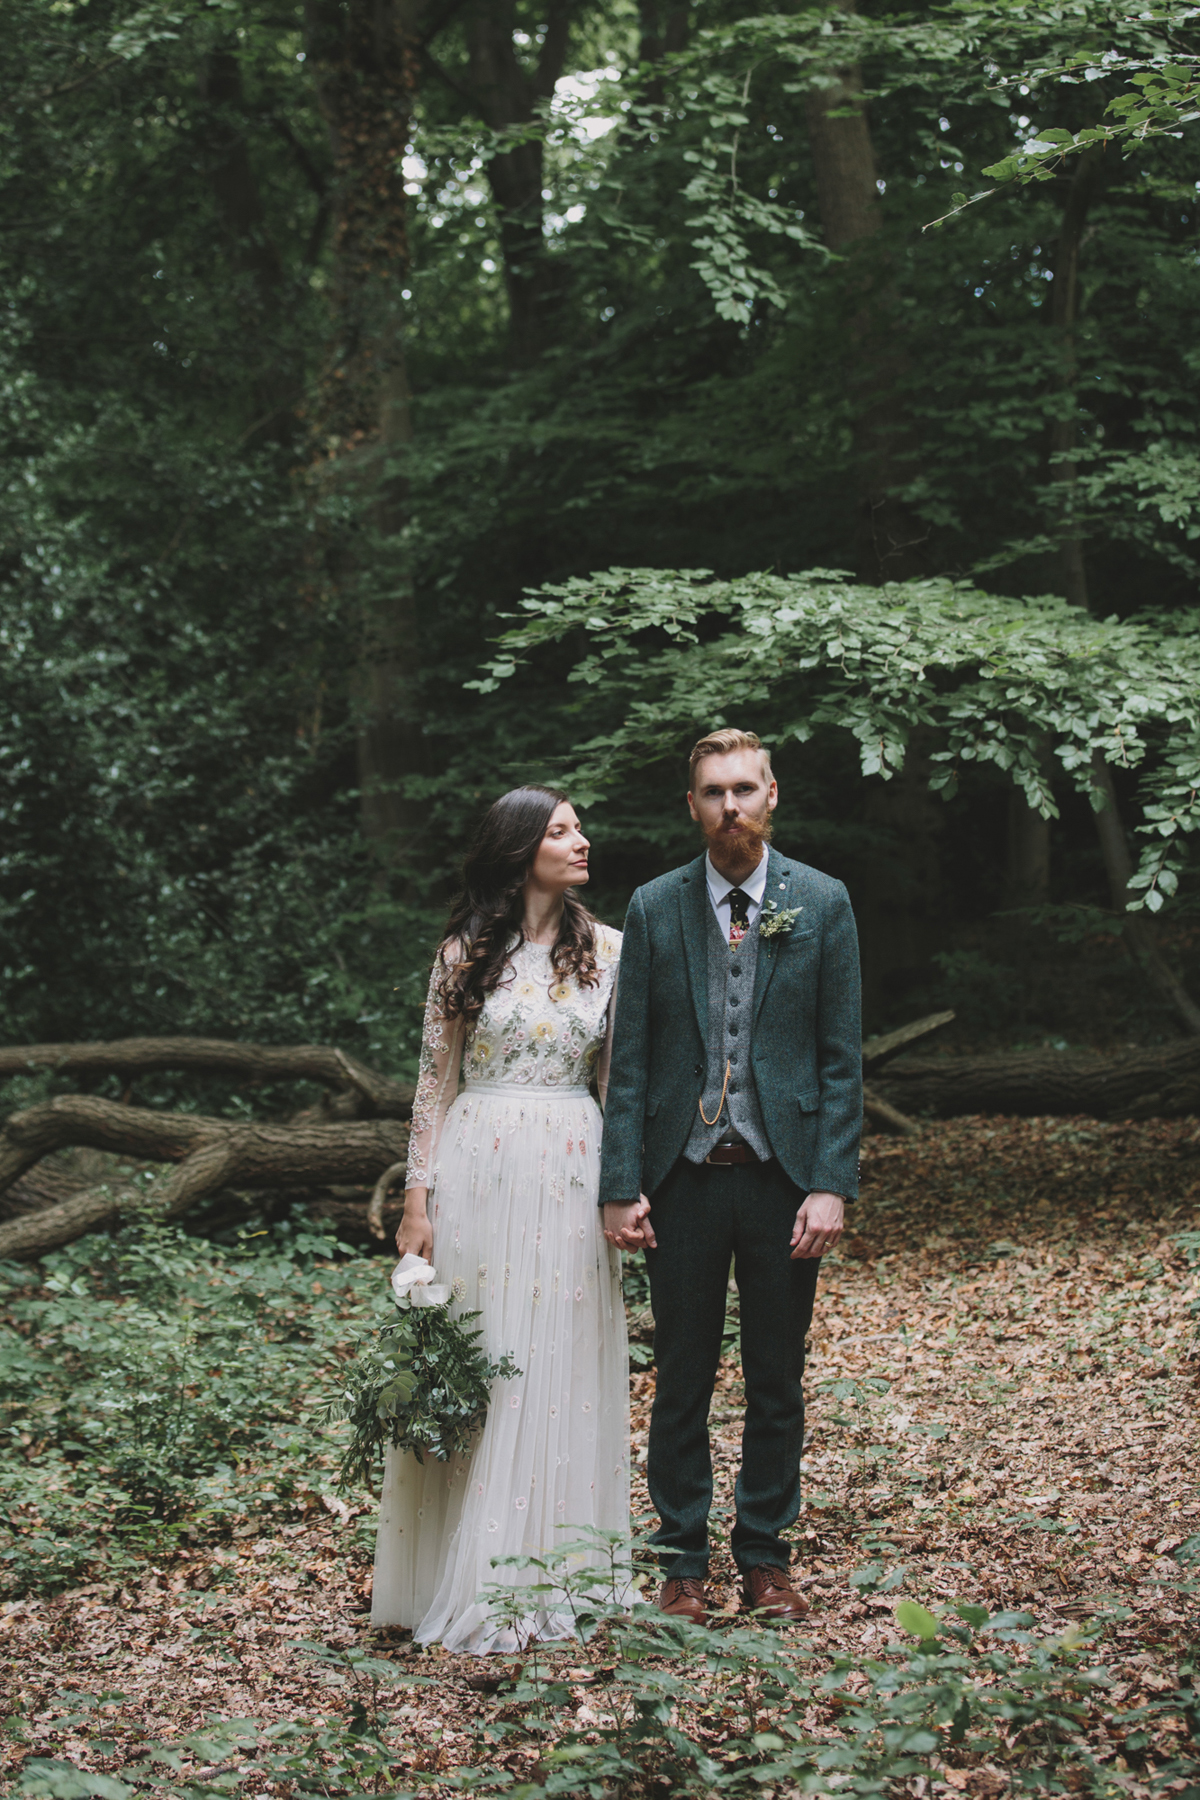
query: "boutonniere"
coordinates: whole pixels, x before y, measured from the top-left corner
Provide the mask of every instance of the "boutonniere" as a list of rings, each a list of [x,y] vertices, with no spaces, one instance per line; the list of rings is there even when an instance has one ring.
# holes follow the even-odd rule
[[[760,939],[782,938],[791,932],[797,918],[803,910],[802,906],[789,909],[780,909],[776,901],[772,899],[765,904],[760,915],[758,929]]]

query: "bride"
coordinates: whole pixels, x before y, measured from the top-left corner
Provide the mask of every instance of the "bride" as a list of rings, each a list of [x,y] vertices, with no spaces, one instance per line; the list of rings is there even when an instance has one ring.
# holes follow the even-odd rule
[[[576,893],[588,880],[588,845],[571,804],[556,790],[533,786],[514,789],[490,807],[465,864],[465,892],[455,904],[432,971],[426,1010],[398,1249],[435,1260],[438,1280],[450,1283],[455,1311],[477,1311],[488,1357],[510,1354],[522,1375],[494,1385],[486,1423],[470,1457],[443,1462],[389,1449],[380,1501],[371,1624],[412,1626],[416,1640],[476,1654],[515,1648],[514,1634],[493,1623],[481,1595],[496,1556],[554,1551],[559,1526],[628,1529],[628,1384],[626,1335],[617,1252],[605,1244],[598,1204],[600,1112],[588,1089],[594,1072],[603,1104],[611,1039],[611,1003],[621,936],[591,918]],[[524,1636],[571,1636],[568,1615],[542,1609],[524,1623]]]

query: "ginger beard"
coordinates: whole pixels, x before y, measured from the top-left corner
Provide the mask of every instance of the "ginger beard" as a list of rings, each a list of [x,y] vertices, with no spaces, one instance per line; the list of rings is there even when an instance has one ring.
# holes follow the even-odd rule
[[[773,810],[764,802],[760,813],[723,814],[720,824],[713,829],[703,831],[714,866],[729,879],[736,883],[753,873],[760,863],[764,850],[771,842],[773,830]]]

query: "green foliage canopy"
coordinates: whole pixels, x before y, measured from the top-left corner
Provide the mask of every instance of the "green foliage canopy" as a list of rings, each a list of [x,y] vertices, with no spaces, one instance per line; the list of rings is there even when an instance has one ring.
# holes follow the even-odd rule
[[[963,187],[1041,134],[1094,128],[1134,72],[1186,64],[1190,13],[1100,0],[979,0],[903,13],[695,1],[691,40],[679,56],[643,69],[632,4],[573,7],[567,82],[528,127],[546,143],[545,241],[559,300],[541,357],[517,367],[508,352],[504,255],[488,170],[520,132],[496,133],[472,110],[465,13],[450,14],[418,79],[408,186],[409,284],[396,294],[413,397],[402,552],[419,602],[413,683],[427,754],[403,779],[425,817],[417,865],[383,877],[360,837],[355,763],[357,619],[319,572],[329,543],[357,551],[370,535],[347,489],[334,502],[313,479],[316,405],[337,333],[330,224],[335,170],[296,0],[45,6],[14,0],[0,91],[0,423],[8,470],[0,488],[0,640],[9,706],[0,727],[0,908],[6,1037],[16,1041],[162,1030],[338,1040],[397,1067],[413,1052],[425,964],[464,835],[484,800],[561,762],[563,744],[621,729],[628,690],[559,683],[579,649],[565,642],[489,693],[462,689],[520,592],[603,568],[833,569],[854,557],[862,292],[887,290],[884,329],[902,348],[886,378],[920,448],[902,481],[930,569],[1033,595],[1053,587],[1059,539],[1046,436],[1066,410],[1078,423],[1076,508],[1096,609],[1122,617],[1194,606],[1199,532],[1193,134],[1135,136],[1136,157],[1108,156],[1082,259],[1071,391],[1048,303],[1064,181],[1011,182],[945,232],[921,233]],[[880,183],[879,232],[850,259],[826,254],[805,114],[808,90],[850,61],[862,67]],[[589,824],[613,917],[629,888],[676,850],[657,795],[632,821],[610,785]],[[239,237],[218,197],[236,151],[260,210]],[[1127,756],[1148,772],[1183,733],[1153,716]],[[545,13],[517,0],[514,44],[530,68]],[[860,787],[819,828],[869,830]],[[1055,879],[1073,897],[1094,878],[1055,850]],[[1171,854],[1185,835],[1176,796],[1159,791]],[[205,81],[214,55],[237,71],[221,99]],[[1095,81],[1056,74],[1086,51]]]
[[[922,729],[932,741],[930,786],[949,797],[965,764],[990,763],[1011,778],[1046,817],[1058,812],[1045,765],[1048,751],[1071,780],[1099,806],[1091,775],[1095,756],[1142,772],[1142,832],[1150,838],[1133,884],[1142,892],[1130,905],[1158,910],[1176,889],[1186,835],[1200,827],[1200,612],[1140,613],[1133,620],[1095,619],[1055,596],[1013,600],[945,579],[873,587],[854,584],[837,571],[815,570],[791,578],[762,574],[718,582],[709,571],[616,570],[545,587],[522,601],[529,618],[508,631],[478,688],[488,691],[510,675],[530,652],[583,630],[589,642],[569,678],[621,699],[625,714],[618,728],[583,743],[571,779],[580,794],[602,793],[621,769],[679,750],[695,730],[736,718],[771,716],[776,740],[807,743],[821,727],[848,731],[858,742],[862,773],[890,779],[902,766],[915,734]]]

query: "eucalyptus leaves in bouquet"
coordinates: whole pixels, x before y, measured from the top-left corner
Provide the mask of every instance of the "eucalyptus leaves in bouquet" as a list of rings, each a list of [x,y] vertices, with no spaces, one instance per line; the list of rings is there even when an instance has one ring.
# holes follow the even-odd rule
[[[338,1471],[339,1486],[370,1485],[388,1445],[413,1452],[423,1464],[427,1454],[446,1462],[453,1454],[469,1454],[473,1438],[486,1419],[492,1383],[521,1374],[508,1354],[493,1363],[480,1343],[481,1329],[471,1327],[478,1311],[451,1317],[446,1301],[431,1298],[442,1290],[425,1287],[417,1302],[398,1291],[396,1319],[361,1340],[357,1355],[342,1376],[341,1387],[325,1408],[326,1421],[349,1419],[353,1431]]]

